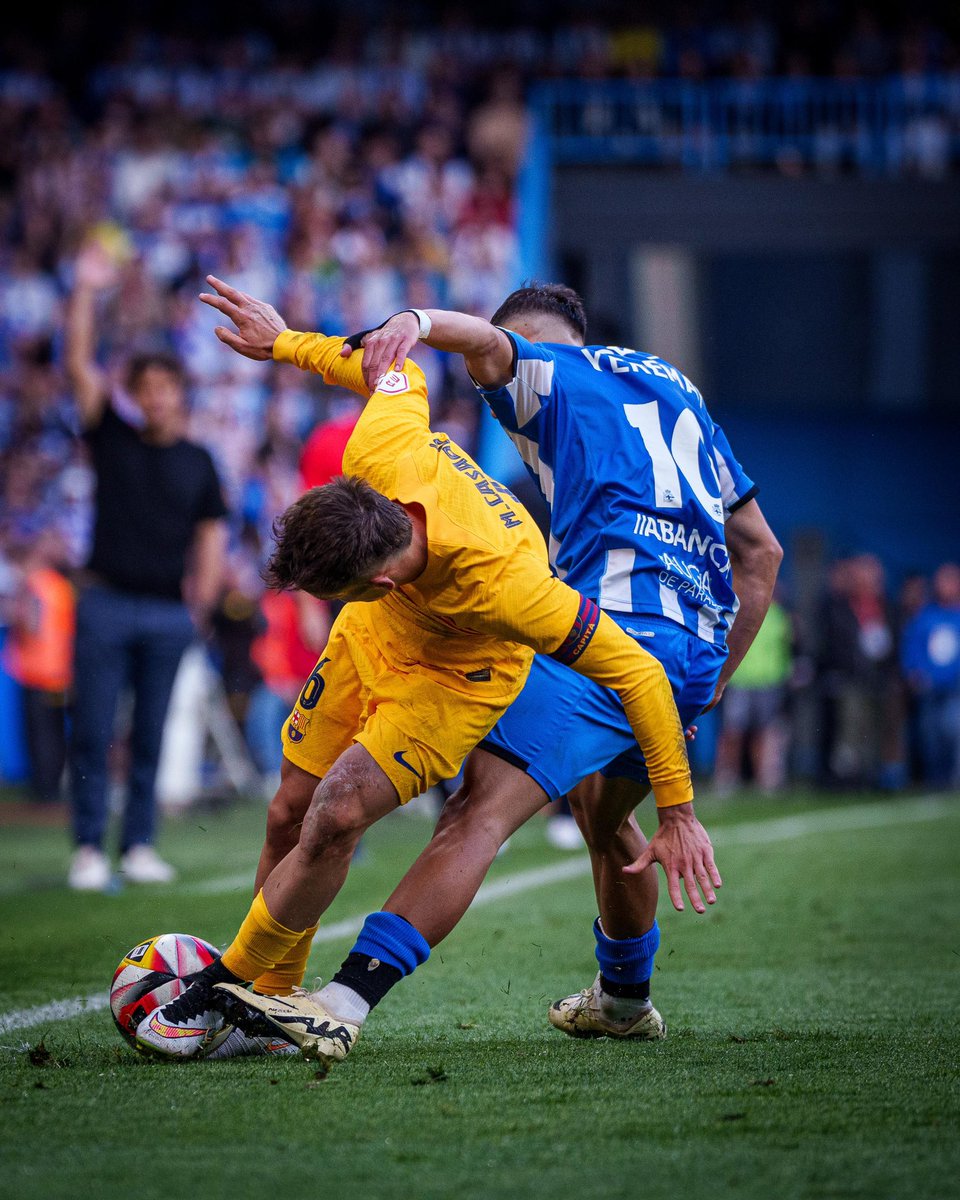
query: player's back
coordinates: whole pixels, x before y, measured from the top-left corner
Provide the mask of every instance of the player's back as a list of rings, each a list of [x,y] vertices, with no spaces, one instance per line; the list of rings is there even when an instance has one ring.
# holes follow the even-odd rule
[[[532,344],[511,332],[517,348],[516,375],[508,386],[483,393],[515,443],[551,508],[550,558],[559,576],[610,611],[665,614],[709,641],[722,641],[736,607],[723,529],[725,516],[755,490],[734,459],[723,434],[710,417],[699,391],[680,371],[655,356],[620,347]]]

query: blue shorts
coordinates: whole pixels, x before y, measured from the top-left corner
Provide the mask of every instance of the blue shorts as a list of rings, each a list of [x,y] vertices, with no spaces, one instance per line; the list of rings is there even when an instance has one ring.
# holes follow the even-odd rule
[[[627,777],[649,787],[645,762],[617,694],[549,658],[537,654],[522,692],[479,746],[525,770],[553,799],[565,794],[579,781],[598,770],[611,777]],[[670,681],[684,728],[711,702],[727,648],[706,642],[668,618],[618,613],[607,614],[663,665]]]

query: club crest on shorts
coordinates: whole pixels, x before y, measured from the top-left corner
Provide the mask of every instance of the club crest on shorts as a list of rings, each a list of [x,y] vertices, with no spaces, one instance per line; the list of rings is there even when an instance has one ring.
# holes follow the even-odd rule
[[[297,707],[289,719],[287,730],[288,737],[291,742],[298,743],[302,741],[307,728],[309,724],[309,718]]]

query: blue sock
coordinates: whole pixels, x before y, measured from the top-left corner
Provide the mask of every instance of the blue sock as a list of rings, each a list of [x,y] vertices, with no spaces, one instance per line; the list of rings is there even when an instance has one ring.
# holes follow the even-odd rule
[[[602,931],[599,916],[593,925],[596,942],[596,957],[600,967],[601,983],[603,990],[613,995],[628,997],[647,998],[654,965],[654,957],[660,942],[660,934],[657,922],[640,938],[611,939]]]
[[[402,917],[389,912],[381,911],[368,915],[353,947],[332,981],[350,988],[368,1003],[371,1008],[375,1007],[393,986],[427,960],[430,954],[430,946],[416,928]]]

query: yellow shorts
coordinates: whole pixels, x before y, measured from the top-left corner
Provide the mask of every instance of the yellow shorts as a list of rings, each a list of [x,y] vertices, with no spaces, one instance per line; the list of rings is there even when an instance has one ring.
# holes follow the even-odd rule
[[[328,642],[282,731],[283,753],[293,764],[322,778],[339,756],[355,742],[363,745],[395,786],[401,805],[444,779],[455,777],[468,753],[484,738],[522,688],[528,669],[519,670],[515,686],[505,696],[502,679],[496,687],[480,682],[464,692],[464,674],[410,663],[395,665],[377,640],[369,616],[360,610],[373,606],[356,604],[345,607],[334,624]]]

